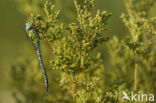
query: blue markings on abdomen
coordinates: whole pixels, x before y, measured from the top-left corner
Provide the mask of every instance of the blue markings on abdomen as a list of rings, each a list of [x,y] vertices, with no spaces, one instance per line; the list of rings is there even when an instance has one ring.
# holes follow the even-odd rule
[[[48,91],[48,80],[46,72],[44,66],[42,59],[40,47],[40,45],[36,45],[37,52],[39,61],[40,62],[40,66],[41,66],[44,78],[45,84]]]

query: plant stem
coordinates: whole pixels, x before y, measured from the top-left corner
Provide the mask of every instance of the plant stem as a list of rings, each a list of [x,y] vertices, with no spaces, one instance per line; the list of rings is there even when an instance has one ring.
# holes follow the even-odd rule
[[[137,71],[138,73],[137,67],[137,63],[135,63],[135,67],[134,76],[134,89],[136,92],[137,88],[137,73],[138,75]]]
[[[73,103],[76,103],[76,86],[77,88],[76,84],[77,85],[76,81],[74,81],[72,87],[73,100]]]

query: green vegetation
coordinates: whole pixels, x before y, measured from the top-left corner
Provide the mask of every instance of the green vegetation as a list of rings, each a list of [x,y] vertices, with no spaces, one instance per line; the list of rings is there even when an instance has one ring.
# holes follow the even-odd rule
[[[92,12],[94,8],[94,0],[69,0],[72,5],[76,8],[73,10],[69,10],[72,15],[72,18],[65,15],[63,19],[64,12],[68,9],[62,10],[64,9],[59,10],[57,5],[61,0],[56,1],[32,0],[17,0],[20,9],[26,16],[30,15],[27,21],[31,21],[39,31],[39,34],[41,38],[41,47],[42,51],[46,50],[46,54],[42,55],[48,57],[44,61],[50,84],[48,93],[45,90],[43,80],[42,73],[37,59],[27,57],[23,57],[17,64],[11,67],[10,75],[12,80],[11,83],[16,90],[13,95],[17,103],[23,103],[24,101],[27,103],[127,103],[130,101],[122,100],[123,90],[129,94],[132,90],[137,93],[139,92],[149,94],[156,94],[156,84],[155,80],[156,70],[156,17],[149,17],[150,10],[153,6],[156,0],[124,0],[125,8],[126,6],[127,13],[121,14],[121,18],[127,30],[124,37],[120,38],[115,35],[107,35],[107,28],[110,32],[112,30],[107,26],[111,17],[111,12],[97,10],[96,13]],[[108,54],[108,56],[104,58],[104,54]],[[63,6],[66,4],[59,4]],[[105,49],[103,52],[101,48]],[[68,19],[70,21],[64,21]]]

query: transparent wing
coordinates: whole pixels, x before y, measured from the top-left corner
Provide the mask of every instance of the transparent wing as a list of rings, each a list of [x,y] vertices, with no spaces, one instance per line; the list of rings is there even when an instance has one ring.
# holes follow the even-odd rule
[[[36,48],[35,44],[34,44],[32,39],[27,35],[29,35],[27,31],[25,30],[24,30],[27,37],[32,43],[35,48]]]

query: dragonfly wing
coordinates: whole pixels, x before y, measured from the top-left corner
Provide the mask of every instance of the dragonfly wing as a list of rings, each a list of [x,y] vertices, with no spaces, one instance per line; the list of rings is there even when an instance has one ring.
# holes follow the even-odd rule
[[[30,41],[32,41],[30,37],[27,35],[29,35],[27,31],[25,30],[24,30],[27,37]]]
[[[36,46],[33,41],[32,38],[29,37],[29,33],[25,30],[25,33],[27,37],[32,43],[35,48],[36,48]]]
[[[36,32],[38,39],[44,39],[47,37],[43,37],[41,38],[39,35],[39,33],[42,33],[40,32],[39,31],[35,26],[34,31]]]

